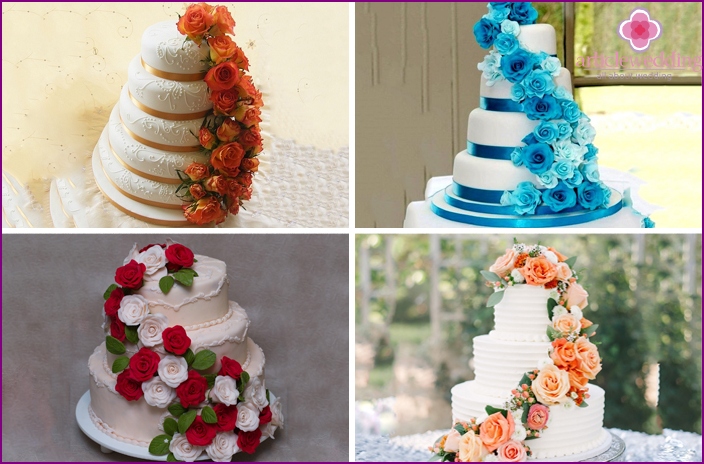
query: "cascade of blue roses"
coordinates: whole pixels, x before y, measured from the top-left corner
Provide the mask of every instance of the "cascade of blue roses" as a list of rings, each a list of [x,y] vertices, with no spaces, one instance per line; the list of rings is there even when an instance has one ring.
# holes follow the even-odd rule
[[[538,183],[544,188],[538,189],[532,182],[522,182],[512,191],[504,191],[500,205],[513,206],[517,214],[535,214],[537,206],[545,205],[554,212],[603,209],[610,203],[611,190],[600,181],[597,160],[598,149],[592,144],[595,132],[588,116],[582,112],[570,93],[563,87],[555,85],[553,78],[560,74],[561,66],[560,60],[543,52],[532,52],[521,45],[517,37],[521,34],[520,26],[534,24],[538,14],[529,2],[491,2],[488,6],[489,11],[473,28],[476,40],[483,49],[494,47],[479,65],[488,86],[504,79],[511,83],[511,99],[518,104],[529,119],[540,121],[533,131],[522,139],[524,146],[515,148],[511,155],[511,160],[515,166],[523,166],[536,176]]]

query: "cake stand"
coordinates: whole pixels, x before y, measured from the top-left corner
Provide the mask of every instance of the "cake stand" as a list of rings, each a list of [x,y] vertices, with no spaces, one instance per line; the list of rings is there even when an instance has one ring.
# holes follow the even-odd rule
[[[610,447],[600,454],[589,459],[586,459],[580,462],[621,462],[626,448],[625,443],[622,439],[609,431],[612,437]]]

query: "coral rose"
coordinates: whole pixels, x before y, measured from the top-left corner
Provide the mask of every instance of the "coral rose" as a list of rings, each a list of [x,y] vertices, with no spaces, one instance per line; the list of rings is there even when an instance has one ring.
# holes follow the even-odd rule
[[[573,306],[577,306],[581,309],[584,309],[588,304],[588,299],[587,301],[588,294],[584,288],[580,284],[576,283],[571,283],[568,287],[566,294],[567,302],[567,307],[570,308]]]
[[[488,451],[492,452],[497,449],[500,445],[508,441],[513,433],[515,428],[515,424],[513,418],[507,419],[501,412],[497,412],[490,415],[480,426],[480,437],[482,442]]]
[[[260,161],[256,158],[247,158],[242,161],[241,165],[242,169],[248,171],[253,172],[257,172]]]
[[[191,205],[183,205],[184,215],[188,221],[198,225],[202,225],[214,222],[218,224],[224,221],[226,213],[220,206],[219,202],[213,195],[199,200]]]
[[[208,166],[204,164],[200,163],[192,163],[185,169],[184,173],[187,174],[192,181],[197,181],[207,177],[209,173]]]
[[[472,431],[469,431],[461,437],[459,444],[459,459],[463,462],[479,462],[487,455],[489,451],[484,445],[482,439]]]
[[[580,365],[580,369],[588,379],[593,380],[601,370],[601,359],[600,359],[597,347],[585,337],[580,337],[575,343],[576,354],[581,361]]]
[[[217,175],[219,176],[214,176],[206,180],[204,184],[206,190],[216,192],[221,195],[224,195],[228,193],[228,183],[226,177],[221,175]]]
[[[572,271],[566,263],[561,262],[556,265],[556,276],[558,280],[564,281],[568,281],[572,276]]]
[[[210,28],[214,23],[213,15],[211,14],[212,8],[204,3],[200,3],[190,5],[183,16],[181,16],[177,24],[178,31],[199,45],[201,44],[203,36]]]
[[[503,278],[510,273],[513,268],[516,256],[516,252],[512,247],[506,250],[504,255],[497,258],[494,264],[489,267],[489,271],[494,273]]]
[[[241,128],[240,124],[231,118],[227,118],[220,126],[217,130],[216,134],[219,140],[223,142],[232,142],[239,136],[241,132]]]
[[[208,70],[204,80],[212,91],[222,91],[232,89],[240,81],[240,71],[234,63],[230,62],[224,62]]]
[[[232,17],[228,10],[225,6],[217,6],[214,13],[213,18],[217,29],[212,31],[213,35],[226,34],[234,35],[234,30],[235,22]]]
[[[498,456],[500,461],[505,462],[522,462],[527,460],[527,455],[525,447],[519,442],[515,440],[511,440],[501,445],[498,449]]]
[[[202,127],[199,132],[199,141],[202,146],[210,151],[217,144],[217,140],[210,131],[206,127]]]
[[[556,366],[567,368],[575,368],[579,366],[580,361],[575,350],[574,344],[566,339],[560,338],[552,342],[552,352],[550,356]]]
[[[241,145],[236,142],[232,142],[225,145],[220,146],[212,152],[210,161],[213,167],[218,170],[227,175],[234,177],[238,175],[240,171],[240,165],[244,157],[244,151]]]
[[[556,366],[552,364],[548,364],[543,366],[532,383],[531,388],[537,399],[540,403],[549,406],[559,404],[565,400],[570,387],[569,376],[567,372],[560,369]]]
[[[210,99],[213,103],[214,114],[218,115],[233,116],[237,110],[238,94],[234,89],[230,89],[223,91],[212,91]]]
[[[557,277],[555,266],[542,256],[539,256],[534,258],[530,257],[526,258],[526,264],[520,270],[528,285],[540,286],[550,282]]]
[[[559,332],[564,335],[568,335],[574,333],[578,333],[581,328],[580,319],[573,314],[567,313],[554,317],[552,324],[553,328]]]
[[[235,54],[238,48],[232,39],[226,35],[220,35],[222,36],[213,37],[208,39],[208,44],[210,48],[210,58],[217,65],[233,57]]]
[[[261,122],[260,113],[259,108],[252,106],[242,106],[237,108],[234,114],[235,118],[246,127],[250,127],[260,122]]]
[[[189,191],[191,195],[192,195],[194,199],[198,200],[204,197],[206,193],[202,185],[198,184],[193,184],[189,187]]]
[[[549,409],[547,406],[540,404],[535,404],[530,407],[529,412],[527,418],[527,425],[530,429],[535,430],[542,430],[547,424],[549,417]]]

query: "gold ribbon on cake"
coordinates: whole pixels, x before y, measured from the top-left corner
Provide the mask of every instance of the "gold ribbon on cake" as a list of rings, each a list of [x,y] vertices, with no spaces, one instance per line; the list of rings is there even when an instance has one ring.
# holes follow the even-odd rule
[[[191,82],[203,80],[205,77],[206,73],[200,73],[184,74],[162,71],[151,66],[145,63],[145,61],[140,57],[141,64],[147,72],[157,77],[174,81],[185,82]]]
[[[130,130],[124,123],[120,114],[120,120],[123,128],[128,135],[136,141],[145,145],[149,147],[157,149],[166,151],[179,152],[196,152],[202,149],[202,145],[192,146],[175,146],[162,144],[148,140],[144,138],[139,136]]]
[[[149,206],[153,206],[166,209],[178,210],[182,210],[181,205],[177,205],[157,202],[156,201],[144,199],[136,196],[125,191],[116,184],[108,175],[104,167],[101,162],[101,168],[105,176],[112,185],[116,189],[122,194],[126,197],[135,201]]]
[[[196,119],[205,117],[209,112],[209,110],[186,114],[168,113],[156,110],[149,107],[138,101],[131,93],[128,88],[128,95],[134,105],[142,111],[150,115],[163,119],[175,121],[183,121]]]
[[[127,170],[141,177],[154,181],[169,184],[173,184],[177,185],[181,183],[180,179],[169,178],[161,177],[147,173],[141,171],[129,165],[121,159],[121,158],[116,152],[109,141],[108,142],[109,148],[117,161]]]
[[[187,226],[190,224],[187,220],[181,221],[172,221],[160,220],[146,217],[125,208],[120,205],[109,197],[96,181],[97,188],[103,195],[106,200],[121,212],[134,218],[148,223],[161,226],[172,227],[180,227]]]

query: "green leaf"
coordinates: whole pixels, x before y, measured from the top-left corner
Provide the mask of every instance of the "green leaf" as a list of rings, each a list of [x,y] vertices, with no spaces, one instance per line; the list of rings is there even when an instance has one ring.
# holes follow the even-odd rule
[[[242,395],[241,393],[238,397],[238,402],[244,402],[245,400],[243,393]]]
[[[489,298],[487,302],[486,307],[493,307],[501,301],[504,295],[504,291],[502,289],[501,291],[497,291],[492,294]]]
[[[108,335],[106,338],[106,345],[107,351],[113,354],[118,355],[124,354],[126,351],[124,344],[112,336]]]
[[[164,421],[163,426],[164,430],[167,435],[172,436],[178,431],[178,425],[176,421],[172,418],[167,417]]]
[[[169,453],[166,460],[168,462],[181,462],[180,460],[176,459],[173,453]]]
[[[112,291],[119,287],[117,286],[119,285],[113,284],[109,286],[104,293],[103,298],[104,296],[104,300],[108,300]]]
[[[525,402],[522,407],[523,411],[521,421],[524,425],[527,421],[527,420],[530,408],[531,405],[529,403]]]
[[[244,370],[241,374],[240,378],[241,384],[242,382],[243,388],[248,383],[250,379],[250,375],[245,371]]]
[[[214,374],[206,374],[202,376],[207,380],[208,384],[208,388],[211,389],[213,388],[216,376],[218,375]]]
[[[480,273],[486,280],[493,283],[494,282],[499,282],[504,280],[501,277],[494,273],[489,271],[481,270]]]
[[[149,447],[149,451],[151,454],[159,456],[169,454],[169,446],[171,439],[171,437],[167,435],[159,435],[151,441]]]
[[[458,422],[453,428],[455,430],[461,435],[463,435],[467,433],[467,431],[462,424]]]
[[[537,438],[541,438],[540,437],[532,436],[528,436],[523,440],[532,440]]]
[[[122,372],[129,364],[129,358],[125,356],[121,356],[121,357],[116,358],[112,366],[112,372],[116,374]]]
[[[266,397],[268,403],[270,400],[270,392],[267,388],[266,391]]]
[[[575,256],[574,256],[565,260],[565,263],[571,268],[573,268],[576,262],[577,257]]]
[[[496,408],[490,405],[487,405],[485,409],[486,413],[490,415],[497,413],[497,412],[502,414],[503,416],[507,418],[508,412],[506,409],[502,409]]]
[[[582,402],[579,406],[580,408],[584,408],[588,407],[588,403],[587,405],[586,401],[582,401]]]
[[[547,301],[547,307],[549,320],[553,319],[554,312],[554,308],[558,305],[557,301],[551,298],[550,297]]]
[[[181,415],[178,421],[178,431],[182,434],[186,432],[195,419],[196,415],[197,415],[196,410],[189,410],[189,411]]]
[[[173,280],[175,279],[171,276],[168,275],[163,277],[159,280],[159,287],[162,292],[162,293],[167,294],[173,286],[175,281]]]
[[[587,337],[591,337],[596,331],[599,325],[600,324],[594,324],[589,327],[580,331],[580,333],[587,336]]]
[[[546,333],[550,341],[553,341],[562,337],[562,333],[556,330],[551,326],[549,325],[548,324]]]
[[[216,357],[215,353],[209,350],[202,350],[196,354],[194,360],[192,364],[192,368],[198,370],[205,370],[211,367],[215,364]]]
[[[175,403],[167,407],[168,410],[173,416],[178,417],[185,413],[188,410],[179,403]]]
[[[521,379],[518,385],[521,386],[524,384],[526,384],[530,387],[532,385],[532,381],[528,376],[529,373],[525,373]]]
[[[173,274],[173,278],[182,285],[190,287],[193,283],[193,278],[198,274],[190,268],[184,268]]]
[[[189,367],[192,365],[195,359],[195,356],[193,352],[189,347],[187,350],[183,355],[185,360],[186,360]]]
[[[201,414],[203,421],[210,424],[214,424],[218,422],[217,416],[215,412],[211,407],[207,406],[202,409]]]
[[[139,340],[138,334],[137,330],[138,326],[126,326],[125,329],[125,335],[127,340],[135,344],[137,344]]]

